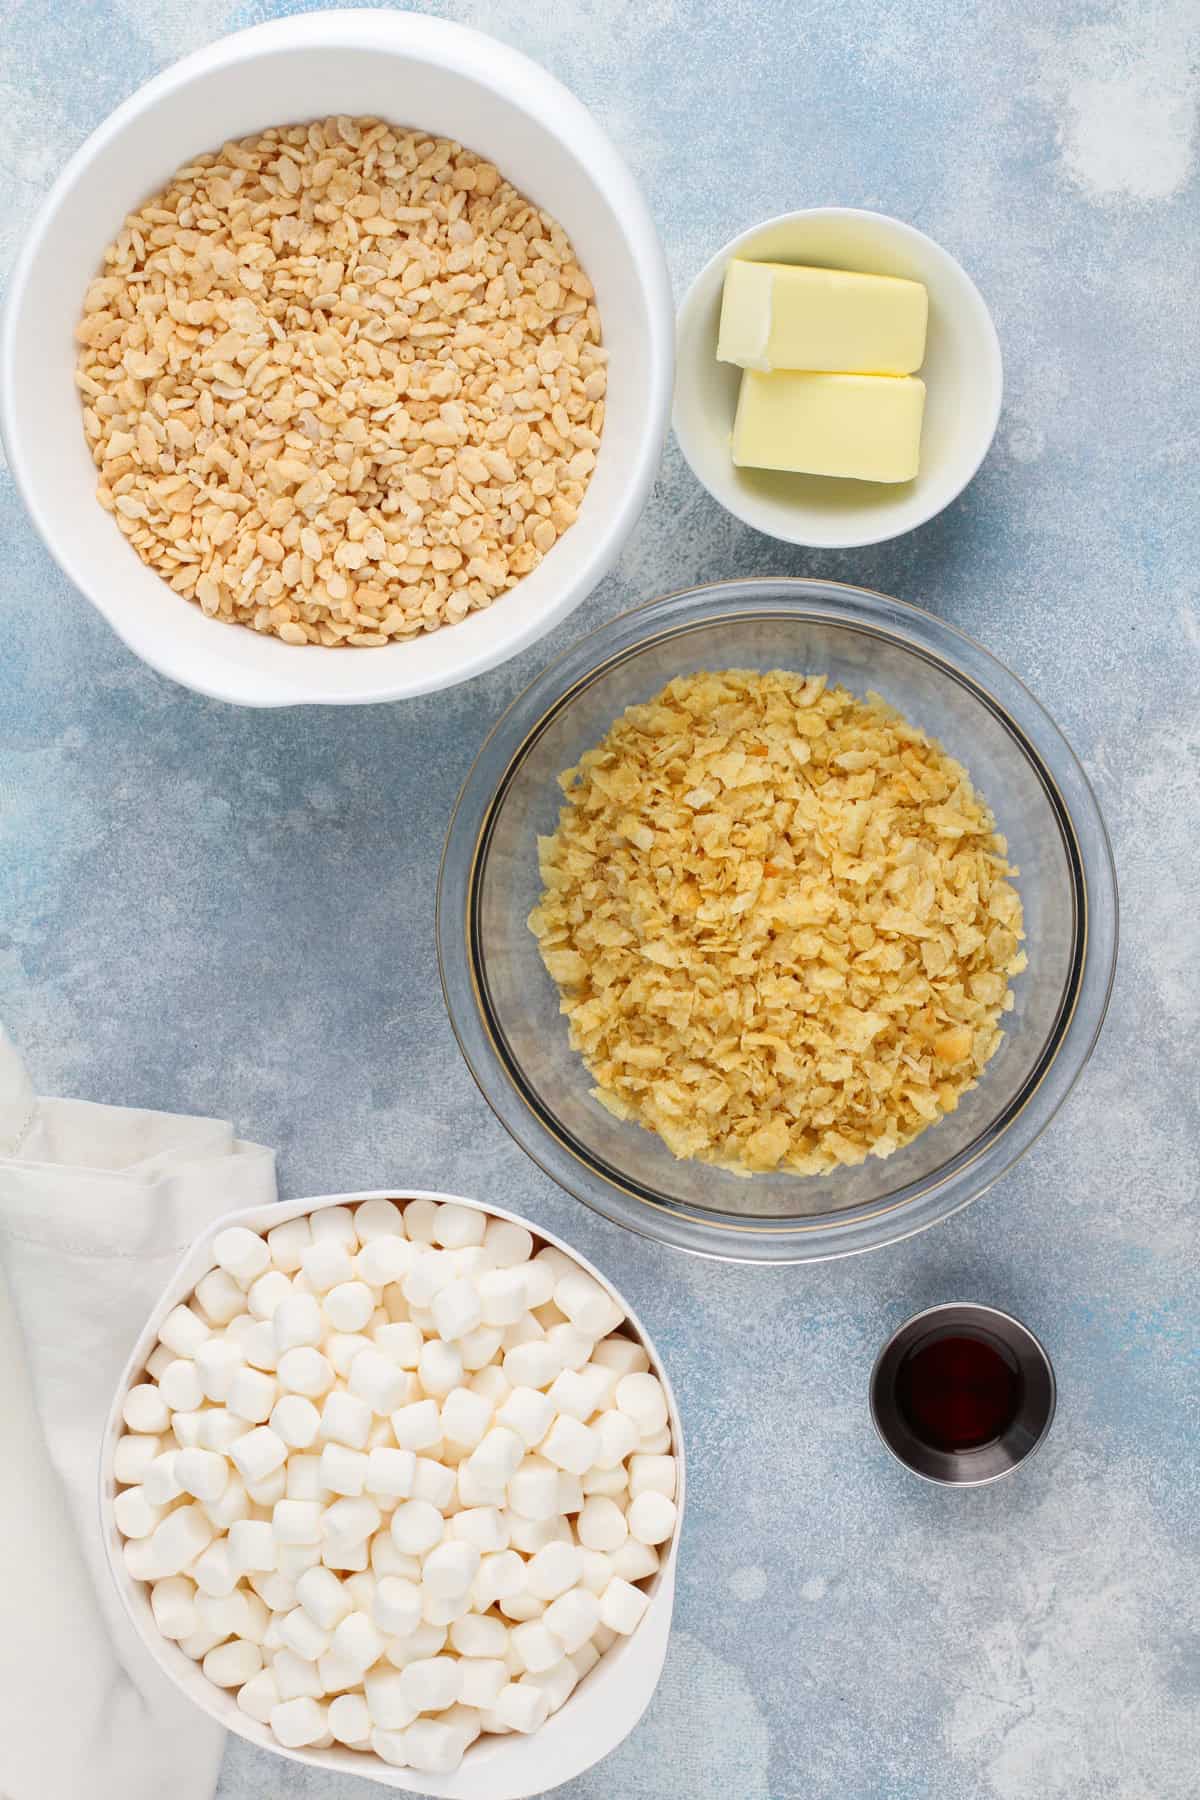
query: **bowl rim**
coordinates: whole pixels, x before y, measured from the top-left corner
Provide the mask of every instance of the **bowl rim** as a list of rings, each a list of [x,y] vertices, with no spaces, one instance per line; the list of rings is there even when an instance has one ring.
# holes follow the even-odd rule
[[[527,649],[577,609],[614,564],[649,499],[669,427],[674,377],[674,305],[665,254],[646,201],[621,151],[589,108],[548,69],[509,45],[473,27],[423,13],[354,8],[287,15],[226,35],[165,67],[122,100],[74,151],[40,203],[24,235],[11,274],[0,320],[0,430],[13,480],[34,529],[60,571],[102,616],[130,651],[158,673],[209,698],[255,707],[376,704],[432,692],[472,679]],[[278,673],[269,679],[230,660],[227,680],[193,673],[183,644],[176,650],[170,632],[145,634],[132,628],[117,582],[99,581],[74,547],[69,527],[39,503],[26,458],[26,436],[12,375],[21,353],[19,325],[30,282],[64,202],[86,169],[139,117],[160,108],[193,82],[241,64],[323,47],[355,48],[431,62],[453,69],[533,115],[606,195],[636,272],[648,337],[644,406],[647,425],[629,458],[621,496],[594,545],[551,600],[521,625],[478,650],[463,649],[452,667],[418,676],[395,657],[397,673],[368,674],[378,664],[364,663],[362,688],[331,694],[292,685],[309,679],[289,672],[311,666],[286,662],[287,654],[317,656],[331,647],[278,645]]]
[[[1115,978],[1119,926],[1116,872],[1106,827],[1087,777],[1062,733],[1024,684],[981,644],[934,614],[871,589],[816,578],[767,576],[714,582],[652,599],[614,619],[562,654],[516,698],[487,737],[462,786],[447,831],[438,879],[435,926],[443,998],[457,1042],[475,1082],[502,1125],[543,1171],[588,1207],[644,1236],[714,1260],[797,1264],[856,1254],[913,1236],[978,1198],[1037,1141],[1075,1085],[1100,1034]],[[1060,1009],[1036,1064],[1015,1100],[967,1146],[931,1175],[875,1202],[780,1222],[705,1211],[631,1186],[568,1137],[523,1090],[492,1030],[472,939],[477,881],[494,815],[526,752],[553,714],[606,668],[674,628],[679,635],[718,618],[780,614],[870,630],[931,662],[974,694],[1007,728],[1037,774],[1057,819],[1072,872],[1077,913],[1071,966]]]
[[[818,206],[780,213],[742,229],[710,256],[689,283],[677,311],[677,354],[681,368],[686,369],[686,347],[700,327],[695,315],[713,278],[727,260],[764,232],[805,220],[854,219],[870,221],[886,234],[911,241],[959,283],[986,359],[985,371],[990,387],[986,431],[976,457],[963,461],[961,478],[944,497],[910,522],[882,529],[829,531],[818,536],[798,530],[786,535],[768,525],[757,508],[742,501],[740,489],[733,485],[726,491],[713,488],[693,459],[692,448],[696,440],[681,407],[682,386],[677,384],[671,423],[685,461],[700,484],[730,515],[779,542],[820,549],[864,548],[898,538],[923,527],[953,504],[977,474],[991,448],[998,426],[1004,395],[1003,356],[993,316],[977,284],[954,255],[929,234],[901,218],[866,207]]]
[[[503,1207],[458,1194],[399,1184],[387,1187],[305,1197],[241,1207],[211,1220],[185,1250],[141,1327],[115,1386],[97,1457],[97,1502],[105,1559],[124,1612],[142,1645],[176,1688],[222,1726],[263,1750],[330,1773],[349,1773],[401,1791],[456,1800],[525,1800],[584,1772],[618,1747],[634,1728],[651,1701],[665,1662],[673,1610],[679,1546],[686,1504],[686,1445],[678,1404],[665,1362],[643,1322],[611,1279],[573,1245],[548,1227]],[[235,1224],[258,1230],[334,1206],[350,1206],[375,1198],[451,1202],[525,1227],[536,1240],[556,1248],[591,1275],[623,1308],[626,1323],[644,1349],[665,1393],[677,1467],[676,1522],[665,1554],[647,1589],[651,1602],[637,1628],[595,1665],[601,1669],[611,1654],[603,1683],[593,1682],[589,1742],[574,1766],[540,1777],[534,1747],[542,1734],[494,1738],[483,1770],[468,1757],[451,1777],[430,1776],[337,1746],[331,1749],[287,1748],[236,1707],[223,1705],[233,1694],[209,1684],[195,1692],[176,1675],[183,1652],[154,1628],[148,1606],[136,1607],[134,1598],[149,1585],[132,1577],[124,1564],[113,1510],[115,1445],[125,1429],[121,1411],[125,1395],[143,1369],[165,1314],[190,1297],[200,1276],[211,1266],[211,1246],[217,1234]],[[599,1685],[606,1687],[606,1707],[598,1710],[593,1699]],[[573,1694],[560,1711],[567,1715]]]

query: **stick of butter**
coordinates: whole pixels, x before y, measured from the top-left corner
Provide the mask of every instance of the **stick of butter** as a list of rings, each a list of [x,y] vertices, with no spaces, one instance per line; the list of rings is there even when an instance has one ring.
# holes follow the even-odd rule
[[[761,371],[804,370],[902,375],[916,371],[924,360],[928,309],[928,293],[922,283],[895,277],[736,259],[728,264],[724,284],[717,354],[718,360]]]
[[[785,371],[765,374],[748,368],[742,377],[732,442],[732,460],[738,466],[893,483],[910,480],[917,474],[926,385],[920,379],[841,373]]]

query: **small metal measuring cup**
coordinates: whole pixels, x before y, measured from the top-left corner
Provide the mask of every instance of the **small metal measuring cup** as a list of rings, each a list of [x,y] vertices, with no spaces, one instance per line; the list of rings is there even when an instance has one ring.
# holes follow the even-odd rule
[[[1050,1430],[1056,1406],[1056,1384],[1051,1362],[1042,1344],[1026,1326],[1002,1311],[982,1304],[959,1302],[932,1307],[907,1320],[886,1343],[872,1369],[869,1387],[872,1420],[884,1445],[909,1469],[926,1480],[941,1485],[980,1486],[1011,1473],[1038,1449]],[[1015,1362],[1019,1378],[1019,1394],[1014,1415],[998,1437],[975,1448],[950,1451],[936,1448],[916,1436],[897,1400],[897,1377],[906,1357],[929,1339],[953,1330],[1001,1346]]]

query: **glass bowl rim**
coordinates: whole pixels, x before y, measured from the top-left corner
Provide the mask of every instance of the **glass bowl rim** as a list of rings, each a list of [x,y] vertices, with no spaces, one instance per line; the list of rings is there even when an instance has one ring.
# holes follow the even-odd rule
[[[677,1249],[724,1261],[798,1263],[856,1254],[910,1237],[977,1199],[1031,1147],[1063,1104],[1085,1066],[1103,1025],[1115,975],[1118,937],[1117,877],[1106,828],[1091,786],[1063,734],[1023,683],[981,644],[934,614],[874,590],[820,578],[763,576],[715,581],[649,599],[602,625],[558,656],[519,693],[486,737],[463,783],[449,822],[438,876],[435,929],[444,1000],[455,1038],[480,1092],[513,1139],[556,1184],[610,1220]],[[916,654],[965,688],[1001,721],[1041,782],[1058,823],[1077,894],[1071,979],[1053,1029],[1018,1095],[971,1143],[931,1174],[873,1202],[806,1217],[750,1220],[634,1189],[558,1128],[552,1116],[525,1091],[490,1027],[470,925],[493,820],[530,747],[579,691],[650,644],[725,620],[783,616],[860,630]]]

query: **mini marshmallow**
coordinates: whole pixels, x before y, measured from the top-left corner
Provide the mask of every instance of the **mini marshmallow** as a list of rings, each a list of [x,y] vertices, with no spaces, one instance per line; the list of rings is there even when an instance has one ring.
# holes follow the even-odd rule
[[[470,1610],[471,1601],[469,1592],[458,1596],[437,1594],[429,1589],[422,1589],[422,1619],[432,1625],[447,1627]]]
[[[372,1538],[370,1548],[370,1568],[378,1579],[394,1574],[418,1583],[420,1574],[420,1558],[401,1553],[396,1547],[390,1535],[390,1517],[389,1530],[382,1530]]]
[[[582,1370],[566,1369],[552,1382],[547,1394],[557,1411],[585,1423],[603,1403],[611,1384],[610,1372],[587,1365]]]
[[[580,1584],[599,1597],[607,1586],[613,1574],[618,1572],[613,1566],[609,1555],[600,1551],[584,1548],[581,1552],[581,1571]]]
[[[481,1306],[479,1294],[472,1282],[466,1279],[456,1279],[433,1295],[431,1309],[439,1337],[445,1341],[459,1340],[481,1324]]]
[[[460,1598],[468,1593],[480,1567],[481,1557],[477,1548],[463,1540],[451,1539],[442,1542],[431,1550],[426,1557],[422,1569],[422,1584],[430,1593],[446,1598]]]
[[[359,1280],[349,1279],[334,1286],[324,1295],[323,1308],[330,1325],[338,1332],[353,1333],[361,1331],[371,1318],[375,1308],[371,1288]]]
[[[227,1530],[236,1522],[249,1516],[253,1502],[243,1481],[235,1471],[231,1471],[225,1487],[218,1500],[204,1502],[205,1510],[217,1530]]]
[[[502,1485],[510,1481],[522,1464],[525,1446],[519,1435],[505,1426],[496,1425],[486,1433],[469,1458],[469,1467],[484,1481]]]
[[[623,1465],[606,1469],[595,1465],[581,1478],[581,1489],[584,1496],[605,1496],[627,1505],[628,1473]]]
[[[552,1542],[534,1554],[525,1570],[525,1583],[529,1591],[539,1599],[550,1601],[578,1583],[582,1572],[581,1553],[573,1543]]]
[[[246,1362],[258,1369],[272,1373],[277,1369],[278,1357],[275,1345],[272,1319],[248,1317],[247,1329],[239,1335],[237,1341]]]
[[[348,1389],[351,1395],[366,1403],[376,1415],[386,1416],[396,1411],[405,1403],[409,1382],[408,1375],[380,1350],[369,1345],[355,1357],[348,1379]]]
[[[422,1334],[408,1319],[372,1327],[371,1339],[377,1349],[403,1370],[416,1370],[423,1341]]]
[[[483,1709],[490,1709],[509,1678],[506,1663],[501,1659],[465,1658],[460,1661],[460,1690],[462,1700],[466,1705]]]
[[[483,1244],[488,1221],[484,1212],[446,1201],[438,1206],[433,1225],[433,1241],[448,1249],[455,1249]]]
[[[517,1344],[506,1350],[503,1360],[504,1373],[514,1388],[524,1386],[540,1389],[547,1388],[564,1367],[559,1353],[542,1338]]]
[[[316,1239],[302,1254],[301,1267],[305,1278],[313,1293],[323,1296],[340,1285],[352,1282],[354,1277],[353,1265],[346,1247],[329,1238]]]
[[[213,1595],[198,1590],[195,1603],[198,1628],[218,1635],[222,1638],[247,1635],[243,1628],[250,1624],[250,1602],[260,1605],[257,1597],[234,1587],[227,1594]]]
[[[376,1496],[407,1498],[411,1495],[415,1476],[416,1458],[411,1450],[378,1446],[369,1451],[364,1486],[366,1491]]]
[[[336,1495],[348,1497],[359,1497],[364,1491],[368,1466],[368,1457],[364,1452],[350,1449],[338,1442],[327,1442],[322,1451],[320,1461],[320,1480],[323,1488]]]
[[[278,1383],[272,1375],[245,1365],[236,1371],[231,1381],[227,1399],[227,1410],[252,1424],[263,1424],[268,1420],[279,1393]]]
[[[354,1211],[353,1222],[358,1240],[364,1247],[375,1241],[391,1237],[403,1241],[405,1237],[403,1213],[393,1200],[386,1199],[372,1199],[360,1203]]]
[[[273,1670],[263,1669],[246,1683],[238,1692],[237,1701],[240,1710],[261,1724],[269,1724],[271,1711],[280,1703],[280,1694]]]
[[[410,1268],[399,1283],[405,1299],[413,1312],[429,1307],[435,1294],[454,1280],[457,1273],[453,1259],[449,1254],[441,1250],[427,1249],[416,1254]]]
[[[325,1394],[333,1385],[334,1372],[327,1358],[317,1349],[310,1347],[299,1347],[286,1352],[278,1358],[278,1381],[282,1389],[313,1399]]]
[[[533,1239],[526,1228],[514,1222],[497,1218],[489,1218],[486,1223],[483,1241],[487,1261],[490,1267],[506,1268],[527,1262],[532,1250]]]
[[[555,1270],[549,1265],[539,1259],[535,1259],[524,1266],[526,1293],[526,1304],[533,1311],[551,1301],[556,1280]]]
[[[282,1700],[291,1700],[301,1698],[319,1698],[322,1693],[316,1662],[299,1656],[292,1650],[285,1646],[276,1650],[272,1659],[272,1667]]]
[[[590,1427],[573,1418],[559,1414],[540,1447],[540,1454],[558,1467],[576,1475],[581,1475],[593,1463],[596,1446],[595,1436]]]
[[[297,1602],[294,1579],[277,1570],[267,1574],[253,1574],[248,1578],[251,1589],[260,1596],[273,1614],[289,1611]],[[279,1549],[281,1554],[286,1547],[280,1544]]]
[[[176,1359],[169,1347],[159,1342],[147,1357],[144,1374],[147,1380],[157,1383],[165,1369]]]
[[[317,1210],[309,1215],[313,1243],[331,1241],[342,1246],[352,1253],[360,1247],[355,1222],[355,1215],[352,1209],[341,1205]]]
[[[403,1669],[412,1662],[438,1654],[446,1646],[446,1629],[422,1623],[406,1637],[389,1640],[385,1649],[385,1659],[397,1669]]]
[[[540,1443],[552,1424],[555,1414],[555,1404],[549,1396],[528,1385],[513,1388],[497,1411],[497,1423],[512,1430],[521,1438],[528,1450]]]
[[[321,1541],[322,1508],[319,1501],[285,1498],[275,1504],[272,1514],[272,1529],[279,1545],[314,1545]]]
[[[536,1521],[523,1517],[510,1507],[505,1515],[505,1521],[509,1529],[511,1547],[525,1555],[531,1556],[551,1543],[562,1540],[564,1530],[569,1541],[571,1535],[569,1526],[555,1512],[545,1519]]]
[[[351,1541],[343,1539],[331,1539],[323,1544],[320,1559],[324,1566],[340,1573],[352,1573],[365,1572],[369,1565],[369,1553],[367,1540]]]
[[[550,1669],[536,1673],[528,1673],[521,1677],[521,1681],[537,1687],[546,1694],[551,1715],[564,1704],[576,1687],[579,1677],[569,1657],[565,1656]]]
[[[636,1499],[644,1492],[658,1492],[670,1500],[674,1500],[676,1485],[676,1467],[675,1458],[667,1453],[657,1455],[641,1453],[632,1455],[629,1462],[629,1490],[632,1499]]]
[[[409,1202],[404,1209],[404,1222],[406,1233],[412,1241],[423,1244],[432,1244],[437,1219],[438,1203],[430,1200],[417,1199]]]
[[[270,1510],[277,1501],[285,1497],[286,1491],[286,1472],[282,1466],[261,1480],[247,1482],[245,1490],[250,1501],[256,1506]]]
[[[557,1508],[558,1472],[555,1466],[540,1456],[526,1456],[508,1482],[508,1503],[512,1511],[527,1519],[541,1521],[548,1520]]]
[[[245,1365],[245,1358],[239,1345],[228,1336],[211,1337],[197,1349],[193,1365],[196,1371],[204,1399],[223,1404],[227,1400],[230,1386],[237,1371]]]
[[[173,1411],[179,1410],[190,1411],[200,1408],[205,1397],[203,1386],[195,1363],[192,1359],[173,1358],[158,1378],[159,1391],[165,1404]]]
[[[243,1519],[233,1522],[229,1528],[228,1540],[231,1559],[239,1576],[252,1572],[268,1573],[277,1569],[278,1546],[271,1521]]]
[[[499,1508],[491,1506],[480,1506],[461,1510],[448,1520],[449,1536],[472,1545],[482,1554],[495,1552],[508,1547],[510,1539],[508,1530]]]
[[[669,1425],[665,1425],[657,1431],[646,1434],[641,1437],[639,1445],[640,1450],[647,1454],[664,1454],[672,1450],[672,1443]]]
[[[602,1625],[621,1635],[628,1635],[637,1627],[649,1603],[649,1597],[641,1590],[619,1577],[614,1576],[600,1599],[600,1618]]]
[[[441,1435],[440,1415],[437,1403],[430,1398],[397,1409],[391,1416],[392,1428],[398,1447],[412,1451],[418,1451],[438,1442]]]
[[[608,1556],[612,1574],[632,1583],[642,1580],[656,1572],[660,1563],[659,1554],[654,1547],[640,1542],[632,1537],[627,1537],[624,1543]]]
[[[462,1358],[464,1371],[475,1373],[488,1366],[502,1349],[502,1330],[498,1327],[481,1325],[459,1339],[457,1345]]]
[[[649,1371],[649,1357],[643,1346],[632,1339],[621,1335],[606,1336],[596,1347],[592,1360],[617,1372],[619,1376],[632,1373]]]
[[[354,1259],[354,1272],[358,1280],[377,1290],[402,1281],[414,1265],[419,1253],[407,1239],[393,1235],[384,1235],[366,1244]]]
[[[526,1311],[526,1280],[521,1268],[497,1268],[488,1270],[481,1274],[477,1283],[481,1320],[487,1325],[505,1327],[515,1323]]]
[[[639,1444],[639,1435],[637,1426],[628,1414],[614,1409],[603,1412],[592,1426],[596,1439],[595,1466],[605,1469],[616,1468]]]
[[[581,1679],[591,1671],[599,1660],[599,1653],[593,1640],[581,1646],[577,1651],[569,1653],[569,1659],[575,1668],[577,1681]]]
[[[405,1554],[423,1556],[442,1540],[444,1533],[444,1521],[440,1510],[427,1501],[412,1499],[401,1502],[392,1515],[390,1530],[395,1547]]]
[[[579,1513],[576,1529],[580,1543],[590,1549],[608,1552],[618,1549],[628,1535],[625,1514],[613,1499],[600,1495],[590,1495]]]
[[[271,1228],[265,1236],[270,1255],[275,1267],[289,1275],[293,1275],[300,1269],[303,1253],[313,1239],[308,1215],[301,1215]]]
[[[460,1765],[465,1748],[461,1734],[451,1727],[436,1719],[417,1719],[403,1734],[403,1750],[407,1765],[421,1772],[440,1774],[452,1774]]]
[[[215,1538],[190,1566],[190,1573],[201,1593],[216,1598],[223,1598],[231,1594],[237,1584],[238,1576],[230,1556],[227,1538]]]
[[[206,1321],[214,1328],[224,1327],[247,1310],[246,1296],[239,1284],[230,1273],[221,1268],[214,1268],[197,1283],[193,1298]]]
[[[473,1602],[478,1610],[485,1611],[493,1604],[519,1591],[524,1581],[524,1564],[520,1555],[509,1549],[492,1554],[484,1554],[481,1558],[480,1568],[472,1590]]]
[[[579,1514],[583,1504],[583,1494],[579,1477],[560,1470],[558,1474],[556,1492],[556,1508],[560,1515]]]
[[[358,1687],[362,1679],[362,1670],[341,1658],[331,1649],[317,1659],[318,1678],[325,1695],[340,1694]]]
[[[205,1676],[217,1686],[226,1688],[242,1686],[263,1669],[263,1659],[259,1647],[253,1643],[235,1638],[209,1651],[203,1660],[202,1666]]]
[[[143,1582],[153,1582],[171,1572],[163,1566],[159,1555],[154,1551],[152,1539],[126,1539],[121,1546],[123,1562],[128,1573],[133,1580]],[[187,1564],[180,1564],[174,1572],[178,1571]]]
[[[129,1485],[140,1483],[148,1470],[160,1455],[164,1454],[164,1439],[156,1434],[127,1434],[118,1440],[114,1449],[113,1462],[114,1477],[117,1482]],[[155,1503],[162,1504],[175,1495],[170,1495]]]
[[[281,1619],[279,1630],[284,1646],[304,1660],[313,1663],[330,1648],[330,1633],[317,1624],[302,1606],[297,1606]]]
[[[559,1354],[562,1370],[579,1371],[590,1360],[595,1341],[591,1336],[570,1322],[558,1321],[546,1327],[545,1342]]]
[[[204,1656],[221,1641],[220,1635],[200,1630],[187,1638],[179,1640],[179,1648],[194,1661],[202,1662]]]
[[[366,1612],[355,1610],[342,1619],[333,1632],[332,1649],[335,1656],[361,1672],[374,1664],[382,1653],[384,1646],[383,1637]]]
[[[291,1544],[280,1542],[278,1552],[279,1572],[295,1583],[307,1569],[321,1563],[321,1547],[319,1541],[302,1544]]]
[[[286,1461],[287,1447],[281,1438],[268,1426],[263,1425],[245,1434],[231,1445],[229,1455],[248,1487],[253,1484],[262,1482]]]
[[[422,1615],[422,1590],[415,1582],[396,1575],[386,1575],[379,1580],[371,1610],[374,1623],[389,1636],[404,1637],[417,1628]]]
[[[273,1316],[279,1305],[292,1296],[291,1282],[281,1271],[269,1269],[254,1281],[248,1292],[248,1309],[258,1321],[273,1322]]]
[[[511,1730],[526,1734],[538,1731],[549,1715],[549,1699],[545,1692],[534,1685],[522,1682],[510,1682],[498,1695],[492,1710],[499,1722]]]
[[[401,1691],[417,1712],[438,1711],[455,1703],[460,1693],[459,1665],[455,1658],[441,1654],[409,1662],[401,1673]]]
[[[289,1457],[286,1467],[286,1479],[285,1492],[288,1499],[311,1501],[320,1499],[323,1491],[320,1480],[320,1459],[318,1454],[294,1454]]]
[[[391,1731],[401,1731],[417,1717],[418,1710],[406,1693],[402,1671],[381,1668],[369,1671],[363,1679],[364,1705],[373,1726]]]
[[[271,1263],[271,1251],[262,1237],[242,1226],[232,1226],[217,1234],[212,1247],[215,1262],[238,1282],[241,1287],[248,1287]]]
[[[324,1443],[339,1443],[361,1451],[365,1446],[372,1419],[371,1409],[366,1402],[347,1392],[335,1389],[326,1396],[322,1408],[318,1435]]]
[[[381,1514],[373,1501],[366,1497],[348,1497],[336,1500],[323,1511],[321,1523],[322,1537],[325,1543],[349,1547],[363,1545],[381,1525]],[[366,1568],[365,1560],[341,1566]]]
[[[469,1391],[480,1395],[489,1401],[494,1408],[499,1408],[514,1389],[498,1365],[491,1365],[474,1372],[467,1384]]]
[[[425,1393],[440,1398],[462,1383],[464,1368],[461,1353],[453,1343],[432,1339],[423,1345],[418,1361],[418,1376]]]
[[[607,1336],[624,1321],[624,1310],[603,1287],[583,1270],[573,1267],[562,1274],[554,1286],[554,1302],[571,1322],[595,1340]]]
[[[134,1432],[156,1434],[166,1431],[171,1424],[170,1411],[157,1386],[143,1382],[131,1388],[126,1395],[122,1407],[122,1416],[126,1425]]]
[[[325,1733],[327,1722],[327,1709],[313,1698],[301,1697],[281,1702],[271,1711],[269,1724],[274,1735],[285,1748],[299,1748],[315,1744]]]
[[[246,1434],[250,1422],[226,1408],[217,1406],[204,1409],[198,1415],[194,1434],[195,1444],[186,1447],[197,1447],[203,1450],[227,1454],[235,1443]]]
[[[666,1401],[661,1384],[651,1373],[628,1373],[618,1381],[615,1396],[617,1407],[633,1419],[643,1437],[660,1430],[667,1422],[668,1415]]]
[[[171,1431],[176,1445],[180,1447],[201,1447],[200,1440],[202,1422],[208,1415],[202,1410],[188,1413],[180,1412],[171,1415]]]
[[[502,1332],[502,1344],[505,1351],[521,1345],[536,1342],[544,1342],[546,1335],[546,1329],[538,1318],[535,1312],[526,1312],[513,1324],[504,1328]]]
[[[194,1585],[187,1577],[180,1575],[166,1578],[153,1583],[150,1593],[151,1606],[156,1625],[164,1637],[176,1640],[189,1636],[198,1629],[196,1604],[197,1591]]]
[[[336,1741],[348,1747],[361,1750],[369,1747],[372,1724],[366,1701],[360,1694],[342,1693],[330,1703],[327,1716],[329,1729]]]
[[[462,1386],[453,1388],[446,1396],[441,1407],[441,1430],[446,1445],[471,1451],[480,1443],[492,1420],[493,1407],[486,1397]]]
[[[194,1504],[178,1508],[165,1516],[155,1529],[149,1541],[150,1550],[159,1574],[164,1576],[179,1573],[188,1568],[213,1540],[213,1526],[200,1506]]]
[[[676,1519],[676,1508],[674,1502],[658,1490],[646,1490],[632,1500],[627,1517],[629,1534],[639,1542],[649,1545],[657,1545],[667,1540],[673,1531]]]
[[[532,1672],[548,1669],[560,1660],[563,1653],[561,1645],[539,1617],[516,1625],[510,1635],[513,1648],[524,1668]]]
[[[293,1290],[279,1302],[272,1316],[272,1329],[277,1350],[281,1354],[298,1347],[320,1347],[325,1331],[325,1320],[320,1304],[313,1295],[297,1293]]]
[[[449,1508],[454,1498],[457,1488],[455,1469],[431,1458],[417,1456],[415,1460],[413,1483],[411,1493],[413,1499],[427,1501],[443,1512]]]
[[[309,1400],[297,1394],[285,1393],[276,1400],[269,1416],[270,1427],[289,1449],[307,1449],[316,1440],[321,1416]]]
[[[350,1376],[355,1362],[362,1352],[371,1347],[371,1339],[364,1332],[334,1332],[326,1337],[322,1348],[337,1376],[344,1381]]]
[[[542,1621],[568,1654],[578,1649],[589,1640],[600,1621],[600,1606],[598,1597],[584,1586],[575,1586],[560,1594],[548,1607]]]
[[[115,1521],[123,1536],[129,1539],[140,1539],[149,1538],[163,1517],[163,1507],[150,1504],[142,1486],[131,1486],[117,1495],[112,1505]]]

